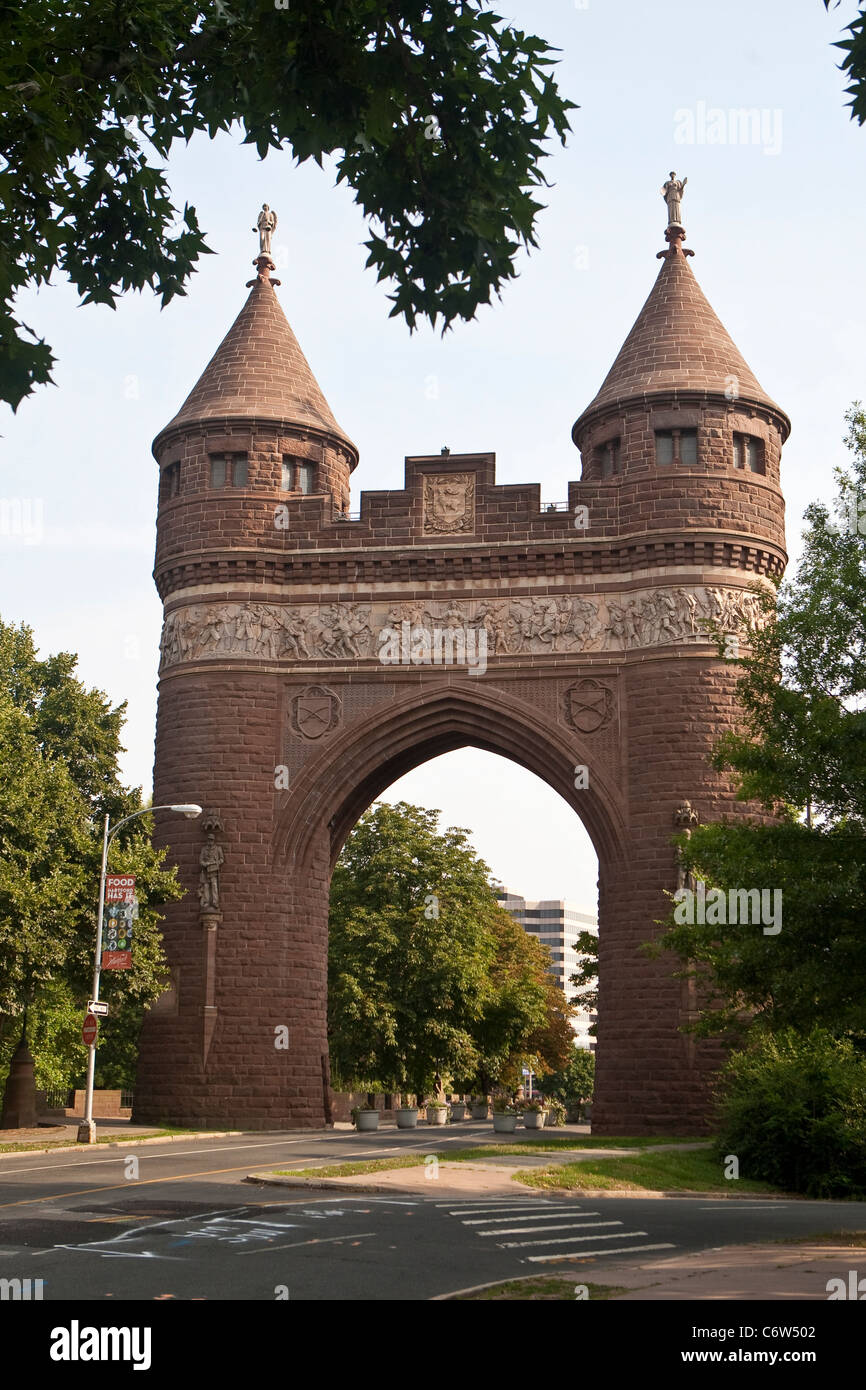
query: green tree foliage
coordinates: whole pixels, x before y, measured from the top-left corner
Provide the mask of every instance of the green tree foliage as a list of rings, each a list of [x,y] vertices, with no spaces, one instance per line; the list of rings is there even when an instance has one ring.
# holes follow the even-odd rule
[[[847,415],[851,465],[838,470],[834,515],[820,502],[808,507],[804,550],[796,576],[779,590],[777,622],[754,634],[738,688],[744,713],[743,728],[720,739],[715,766],[734,771],[742,798],[758,800],[778,817],[774,824],[720,823],[699,827],[681,845],[685,866],[699,879],[724,890],[757,888],[782,891],[782,931],[765,935],[762,925],[671,924],[656,949],[673,949],[700,979],[708,1000],[698,1027],[703,1031],[726,1029],[737,1020],[770,1029],[819,1024],[866,1047],[866,612],[866,415],[857,405]]]
[[[547,971],[549,954],[498,905],[489,883],[488,870],[469,845],[465,830],[438,828],[438,812],[403,804],[374,806],[357,823],[335,867],[331,890],[329,969],[329,1037],[335,1079],[364,1088],[371,1084],[423,1094],[429,1091],[436,1074],[468,1081],[476,1077],[483,1090],[532,1052],[531,1043],[556,1051],[558,1044]]]
[[[4,41],[0,63],[0,240],[12,253],[0,261],[2,396],[15,407],[37,384],[51,380],[51,348],[12,313],[19,289],[46,282],[56,268],[66,273],[85,301],[113,305],[120,293],[150,285],[165,304],[184,289],[198,258],[208,250],[193,207],[174,207],[163,165],[175,141],[237,129],[263,159],[271,150],[290,152],[298,162],[334,155],[338,181],[348,182],[371,225],[368,265],[393,286],[393,312],[408,322],[467,319],[514,275],[518,250],[536,244],[537,189],[546,138],[565,140],[572,103],[562,97],[551,75],[554,49],[501,19],[481,0],[294,0],[280,9],[270,0],[136,0],[135,5],[96,0],[74,5],[28,0],[26,4],[0,4]]]
[[[521,1082],[521,1067],[529,1065],[536,1074],[545,1075],[563,1061],[573,1036],[568,1021],[572,1011],[549,972],[550,958],[546,947],[530,934],[497,902],[488,922],[496,947],[482,1011],[473,1032],[478,1047],[474,1073],[461,1073],[459,1079],[467,1084],[465,1088],[487,1095],[497,1083],[514,1091]]]
[[[866,10],[861,3],[858,15],[845,29],[847,37],[834,44],[846,55],[839,66],[851,81],[845,92],[850,96],[851,116],[861,125],[866,123]],[[840,0],[824,0],[826,9],[837,8]]]
[[[598,934],[583,930],[577,934],[575,949],[579,957],[578,968],[569,978],[572,986],[579,992],[579,1006],[593,1013],[598,1008],[598,969],[599,943]],[[589,1031],[593,1036],[596,1032],[596,1026],[592,1025]]]
[[[571,1110],[575,1110],[583,1102],[592,1099],[595,1075],[595,1057],[593,1053],[573,1042],[567,1064],[544,1079],[544,1095],[560,1100]]]
[[[139,790],[123,787],[117,771],[124,706],[113,708],[103,693],[85,688],[75,676],[76,658],[65,653],[39,660],[30,628],[0,623],[0,1073],[4,1072],[21,1033],[25,1009],[39,1085],[73,1084],[87,1057],[79,1030],[91,985],[104,814],[114,822],[142,807]],[[150,844],[150,817],[143,817],[118,833],[109,862],[110,871],[134,874],[140,905],[131,970],[103,973],[102,994],[112,1005],[112,1032],[137,1035],[143,1007],[161,992],[165,976],[157,907],[181,895],[175,871],[163,868],[164,853]],[[71,1054],[70,1009],[76,1008],[78,1036]]]
[[[817,1028],[805,1034],[787,1029],[776,1035],[758,1034],[749,1050],[732,1056],[724,1071],[720,1089],[720,1129],[717,1142],[718,1156],[737,1155],[743,1177],[773,1182],[786,1189],[822,1198],[863,1197],[866,1193],[866,1060],[847,1040],[832,1036],[827,1030]]]

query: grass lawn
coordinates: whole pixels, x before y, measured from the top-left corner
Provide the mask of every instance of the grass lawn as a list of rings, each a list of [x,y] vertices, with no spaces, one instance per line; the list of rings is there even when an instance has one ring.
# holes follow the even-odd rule
[[[312,1166],[303,1169],[285,1170],[274,1170],[271,1176],[310,1177],[340,1177],[421,1166],[424,1162],[424,1155],[416,1153],[411,1156],[366,1160],[321,1166]]]
[[[515,1174],[515,1180],[524,1185],[546,1189],[573,1189],[592,1188],[614,1191],[641,1188],[658,1191],[671,1190],[690,1190],[729,1194],[736,1192],[770,1193],[781,1191],[772,1185],[748,1179],[726,1180],[723,1175],[723,1165],[704,1150],[691,1150],[633,1155],[552,1166],[544,1169],[524,1170]]]
[[[446,1150],[426,1155],[416,1149],[411,1155],[397,1156],[319,1166],[313,1165],[303,1168],[288,1170],[275,1170],[274,1176],[345,1177],[422,1166],[427,1156],[435,1156],[441,1166],[454,1162],[482,1162],[491,1156],[510,1155],[525,1156],[528,1150],[547,1152],[592,1147],[587,1141],[561,1140],[554,1143],[549,1140],[533,1140],[518,1144],[487,1144],[465,1149]],[[639,1141],[620,1139],[611,1141],[611,1146],[618,1147],[640,1143],[645,1146],[674,1142],[697,1142],[690,1140],[653,1139],[645,1137]]]
[[[792,1244],[844,1246],[850,1248],[866,1248],[866,1231],[847,1231],[825,1232],[795,1237],[783,1238],[773,1243],[782,1244]]]
[[[602,1285],[593,1283],[576,1285],[573,1279],[546,1276],[512,1280],[483,1290],[458,1296],[452,1301],[495,1301],[510,1300],[533,1301],[545,1300],[576,1301],[576,1289],[580,1291],[581,1297],[577,1301],[583,1301],[583,1290],[587,1290],[588,1300],[593,1301],[612,1298],[628,1291],[625,1287]]]
[[[636,1138],[602,1138],[594,1139],[584,1136],[569,1138],[551,1138],[526,1140],[518,1143],[488,1143],[482,1146],[448,1152],[443,1155],[445,1161],[472,1161],[482,1155],[522,1155],[528,1151],[537,1152],[577,1151],[590,1149],[631,1148],[645,1149],[668,1144],[686,1144],[703,1143],[708,1145],[712,1142],[707,1139],[659,1137],[644,1136]]]
[[[160,1138],[175,1135],[196,1135],[199,1131],[177,1128],[167,1128],[126,1137],[122,1133],[118,1133],[97,1137],[96,1144],[119,1143],[127,1143],[133,1145],[144,1139]],[[71,1136],[63,1139],[17,1143],[0,1144],[0,1153],[21,1152],[67,1147],[76,1142]]]

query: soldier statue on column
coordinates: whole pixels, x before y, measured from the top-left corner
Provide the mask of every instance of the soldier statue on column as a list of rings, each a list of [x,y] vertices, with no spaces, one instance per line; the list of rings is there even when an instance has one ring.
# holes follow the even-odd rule
[[[257,219],[257,223],[253,230],[258,230],[260,239],[260,255],[271,256],[271,239],[278,222],[276,213],[271,210],[268,204],[264,203]]]

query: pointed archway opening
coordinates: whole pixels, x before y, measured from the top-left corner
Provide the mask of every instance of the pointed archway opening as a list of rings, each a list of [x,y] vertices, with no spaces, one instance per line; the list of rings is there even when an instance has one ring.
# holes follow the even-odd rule
[[[423,910],[413,878],[428,852],[425,830],[419,830],[418,853],[406,870],[401,854],[393,863],[394,878],[388,895],[381,892],[387,867],[377,860],[376,844],[388,857],[394,836],[409,831],[417,811],[438,816],[438,836],[464,831],[463,848],[482,861],[501,906],[547,954],[547,974],[562,993],[553,997],[576,1008],[568,1022],[552,1020],[539,1074],[528,1055],[518,1064],[495,1076],[453,1062],[436,1068],[442,1088],[462,1103],[473,1097],[480,1110],[490,1090],[522,1085],[547,1093],[544,1077],[569,1065],[563,1033],[574,1048],[595,1054],[595,1010],[583,1004],[572,979],[580,964],[579,934],[598,934],[598,860],[583,823],[561,796],[535,774],[501,756],[471,746],[424,761],[388,787],[373,802],[359,843],[346,842],[355,852],[336,867],[331,887],[329,935],[329,1031],[334,1120],[347,1121],[351,1108],[367,1100],[359,1073],[341,1073],[340,1056],[345,1047],[376,1046],[377,1030],[351,1024],[359,982],[365,980],[370,1005],[398,1021],[406,1016],[412,1033],[417,1014],[401,994],[407,984],[401,952],[393,953],[393,933],[406,929],[408,942],[416,939],[409,925],[415,912],[438,924],[440,881],[426,883]],[[440,927],[427,926],[421,936],[432,934],[431,969],[446,971],[447,989],[459,994],[464,981],[471,992],[478,952],[466,951],[464,931],[459,929],[451,953],[451,934],[444,916]],[[375,1108],[393,1121],[392,1108],[400,1103],[401,1088],[390,1075],[377,1089]],[[436,994],[424,973],[414,979],[416,1003],[433,1008],[430,1023],[435,1037]],[[585,1118],[581,1106],[592,1097],[585,1092],[559,1096],[568,1103],[571,1124]],[[407,892],[405,919],[393,920],[394,893]],[[515,948],[507,934],[501,945],[507,956]],[[451,840],[456,867],[466,861]],[[400,975],[401,989],[394,993],[394,968]],[[352,904],[363,909],[359,919]]]

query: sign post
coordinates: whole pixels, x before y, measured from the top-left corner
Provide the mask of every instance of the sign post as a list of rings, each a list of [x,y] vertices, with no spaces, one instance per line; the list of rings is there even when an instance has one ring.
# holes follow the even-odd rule
[[[99,1004],[99,986],[101,969],[131,968],[131,923],[137,915],[137,904],[135,898],[135,877],[130,875],[107,875],[108,852],[111,839],[123,825],[132,820],[156,810],[172,811],[193,819],[201,814],[201,806],[191,803],[146,807],[123,818],[111,828],[108,814],[104,819],[103,842],[99,893],[96,944],[90,1006],[92,1012]],[[92,1112],[95,1068],[96,1019],[91,1011],[86,1020],[82,1035],[89,1051],[84,1119],[78,1129],[77,1142],[96,1143],[96,1135]],[[107,900],[109,904],[109,920],[111,921],[112,905],[119,904],[129,908],[129,915],[122,918],[125,929],[123,937],[117,931],[112,938],[117,947],[102,953],[104,911]],[[92,1021],[94,1028],[92,1038],[88,1040],[91,1029],[87,1025]]]

